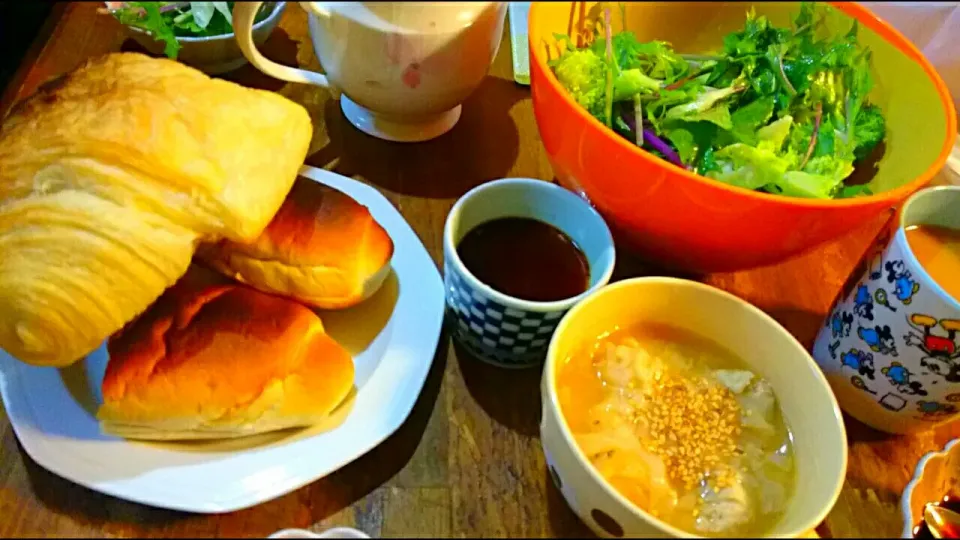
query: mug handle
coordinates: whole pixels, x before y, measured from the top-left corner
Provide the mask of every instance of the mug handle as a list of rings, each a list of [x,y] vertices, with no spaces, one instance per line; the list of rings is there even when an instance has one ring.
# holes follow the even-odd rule
[[[282,65],[272,61],[263,56],[257,48],[253,40],[253,28],[255,17],[263,1],[253,2],[235,2],[233,12],[233,24],[236,41],[243,54],[251,64],[266,74],[278,79],[295,83],[311,84],[333,90],[332,86],[325,75],[311,71]]]

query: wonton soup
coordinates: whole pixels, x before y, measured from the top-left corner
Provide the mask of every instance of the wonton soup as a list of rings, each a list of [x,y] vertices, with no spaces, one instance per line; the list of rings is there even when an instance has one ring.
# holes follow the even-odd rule
[[[690,533],[707,536],[758,536],[773,527],[784,512],[795,482],[792,437],[769,383],[747,369],[742,361],[716,343],[685,330],[667,326],[646,324],[607,334],[566,359],[558,370],[556,384],[561,411],[581,451],[604,479],[624,497],[662,521]]]

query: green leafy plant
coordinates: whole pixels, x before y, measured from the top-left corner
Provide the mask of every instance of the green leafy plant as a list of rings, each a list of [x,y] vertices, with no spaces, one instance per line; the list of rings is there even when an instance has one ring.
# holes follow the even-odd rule
[[[568,36],[556,35],[563,50],[550,64],[558,79],[579,104],[608,127],[665,160],[718,181],[749,189],[791,196],[826,199],[870,194],[869,187],[844,185],[858,161],[866,159],[885,137],[886,128],[882,111],[867,99],[873,84],[870,50],[858,44],[856,21],[844,35],[821,38],[826,7],[803,2],[791,28],[779,28],[749,9],[743,28],[724,37],[721,52],[715,55],[680,55],[664,41],[639,42],[633,32],[611,30],[609,3],[598,3],[586,27],[598,29],[592,42],[577,48]]]
[[[164,53],[171,58],[177,58],[181,46],[177,37],[208,37],[226,35],[233,33],[232,20],[232,13],[234,2],[107,2],[107,10],[121,23],[144,31],[165,44]],[[258,12],[254,22],[258,22],[269,16],[275,8],[275,2],[266,2]]]

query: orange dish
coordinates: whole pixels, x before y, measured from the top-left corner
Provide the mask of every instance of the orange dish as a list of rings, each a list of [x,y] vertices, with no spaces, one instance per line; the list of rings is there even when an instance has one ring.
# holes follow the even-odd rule
[[[900,33],[859,4],[834,2],[846,29],[854,18],[860,23],[859,39],[873,51],[875,87],[869,98],[883,110],[888,125],[884,153],[869,186],[875,195],[829,200],[792,198],[734,187],[698,175],[657,158],[604,126],[576,103],[553,74],[547,62],[557,55],[555,34],[567,34],[595,3],[533,2],[529,16],[532,100],[540,134],[559,182],[585,196],[598,208],[619,240],[655,262],[679,269],[697,272],[733,271],[778,262],[842,235],[902,202],[905,198],[928,183],[943,166],[951,150],[957,127],[954,107],[945,84],[922,54]],[[624,4],[625,25],[642,41],[657,39],[671,42],[678,52],[703,53],[720,48],[723,35],[742,26],[745,13],[751,5],[775,24],[786,26],[798,8],[798,3],[717,3],[669,2]]]

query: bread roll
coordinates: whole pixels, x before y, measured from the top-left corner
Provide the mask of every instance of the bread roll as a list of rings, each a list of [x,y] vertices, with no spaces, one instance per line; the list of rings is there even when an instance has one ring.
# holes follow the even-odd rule
[[[274,218],[260,237],[250,244],[227,240],[199,248],[198,255],[201,260],[232,278],[263,291],[293,298],[310,305],[325,309],[345,308],[361,302],[377,291],[389,273],[393,244],[387,233],[374,219],[367,208],[340,191],[303,177],[298,177],[290,193]]]
[[[186,271],[199,240],[222,237],[248,242],[259,236],[286,196],[304,159],[312,133],[310,117],[300,105],[271,92],[249,89],[207,75],[177,62],[128,52],[96,58],[45,86],[13,110],[0,129],[0,348],[30,364],[64,366],[81,358],[147,306]]]
[[[213,283],[194,270],[162,295],[154,305],[107,342],[110,357],[102,387],[104,402],[97,414],[104,432],[135,439],[185,439],[228,438],[317,423],[331,413],[348,395],[354,383],[354,367],[350,354],[325,333],[320,319],[310,309],[294,301],[269,295],[237,283]]]

